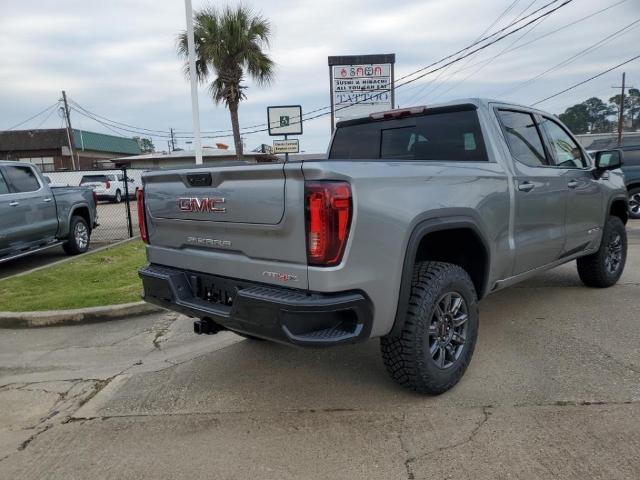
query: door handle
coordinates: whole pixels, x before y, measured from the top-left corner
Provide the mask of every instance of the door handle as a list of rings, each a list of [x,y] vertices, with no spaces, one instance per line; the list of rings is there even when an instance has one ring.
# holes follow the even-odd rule
[[[44,201],[46,203],[50,203],[52,200],[52,198],[48,197],[49,198],[44,198],[43,202]]]
[[[14,207],[19,205],[19,202],[17,201],[13,201],[9,203],[9,206]]]
[[[578,186],[578,182],[575,180],[570,180],[567,185],[569,189],[574,189]]]
[[[526,181],[525,181],[518,184],[518,190],[525,192],[528,192],[532,190],[535,186],[533,183]]]

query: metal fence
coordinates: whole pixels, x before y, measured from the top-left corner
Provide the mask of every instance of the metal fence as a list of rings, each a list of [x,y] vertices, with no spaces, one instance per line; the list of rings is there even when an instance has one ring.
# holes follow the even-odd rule
[[[128,238],[139,235],[136,206],[136,190],[142,186],[141,181],[142,169],[131,169],[126,168],[111,170],[96,170],[53,172],[48,172],[44,175],[50,179],[52,187],[59,186],[77,186],[81,185],[92,187],[98,196],[97,212],[99,225],[92,233],[92,244],[102,244],[111,243]]]

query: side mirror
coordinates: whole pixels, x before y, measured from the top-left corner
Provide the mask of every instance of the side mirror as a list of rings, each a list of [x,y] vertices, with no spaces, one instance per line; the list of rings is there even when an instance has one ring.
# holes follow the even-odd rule
[[[47,184],[51,184],[51,178],[47,176],[44,177]]]
[[[595,157],[595,163],[596,169],[601,171],[612,170],[620,168],[623,164],[623,155],[621,150],[609,150],[605,151],[600,151],[596,152]]]

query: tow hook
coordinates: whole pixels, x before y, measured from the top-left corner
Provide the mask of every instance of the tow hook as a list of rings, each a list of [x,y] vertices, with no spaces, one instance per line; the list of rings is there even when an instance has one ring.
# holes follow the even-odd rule
[[[207,318],[204,318],[200,320],[194,321],[194,333],[199,334],[215,334],[226,329],[215,322],[211,319]]]

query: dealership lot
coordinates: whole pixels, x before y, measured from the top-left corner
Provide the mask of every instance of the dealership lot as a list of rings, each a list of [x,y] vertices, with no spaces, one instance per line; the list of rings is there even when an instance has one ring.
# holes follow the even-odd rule
[[[439,397],[422,397],[400,389],[388,378],[379,357],[377,341],[325,350],[302,350],[269,343],[244,340],[227,331],[215,336],[193,336],[190,319],[169,313],[99,324],[29,330],[2,330],[0,337],[0,470],[6,478],[365,478],[619,478],[638,479],[640,475],[640,221],[629,224],[629,259],[620,284],[605,290],[582,288],[572,263],[487,298],[481,304],[481,328],[476,353],[467,374],[456,388]]]

